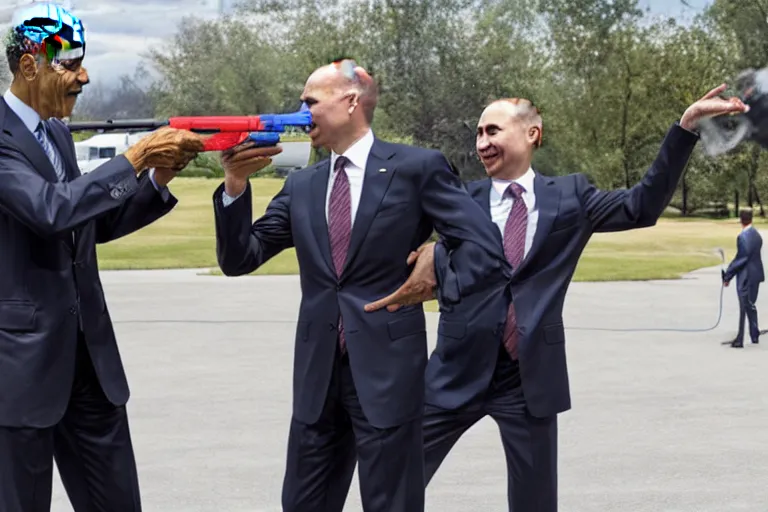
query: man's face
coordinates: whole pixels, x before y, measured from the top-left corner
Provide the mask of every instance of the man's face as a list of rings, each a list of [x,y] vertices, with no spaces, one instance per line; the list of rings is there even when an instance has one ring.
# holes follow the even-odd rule
[[[89,82],[87,70],[82,65],[82,59],[76,59],[58,62],[54,64],[49,64],[44,57],[39,59],[37,63],[38,74],[32,85],[33,104],[40,115],[44,118],[52,117],[61,118],[70,116],[75,106],[78,96],[82,91],[83,86]]]
[[[316,72],[307,80],[301,99],[309,107],[313,122],[309,135],[315,148],[322,147],[328,149],[332,148],[337,140],[351,129],[350,124],[351,119],[349,114],[350,108],[356,99],[354,95],[347,94],[345,90],[340,86],[338,77],[326,69]]]
[[[531,157],[532,148],[538,136],[538,127],[532,125],[519,116],[516,106],[501,101],[488,106],[483,112],[477,126],[476,139],[476,150],[484,166],[488,176],[494,176],[518,165],[523,161]]]

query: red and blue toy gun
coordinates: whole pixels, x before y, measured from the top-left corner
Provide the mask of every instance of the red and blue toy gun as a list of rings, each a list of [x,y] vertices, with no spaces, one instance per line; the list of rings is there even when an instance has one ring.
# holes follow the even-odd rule
[[[284,114],[271,114],[240,116],[182,116],[161,120],[152,119],[138,120],[116,120],[71,122],[67,124],[70,131],[95,131],[100,133],[114,131],[151,131],[165,126],[211,135],[205,139],[203,151],[222,151],[249,141],[260,147],[273,146],[280,142],[280,135],[288,127],[295,127],[306,133],[311,129],[312,117],[307,104],[302,104],[300,111]]]

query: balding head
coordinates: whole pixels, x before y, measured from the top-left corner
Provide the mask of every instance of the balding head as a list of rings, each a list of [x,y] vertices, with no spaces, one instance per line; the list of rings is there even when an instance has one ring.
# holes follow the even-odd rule
[[[511,118],[522,122],[530,126],[538,128],[539,134],[538,138],[534,144],[536,148],[541,147],[543,136],[543,125],[542,118],[538,109],[531,101],[523,98],[503,98],[494,101],[486,107],[486,110],[491,109],[497,110],[503,112]]]
[[[488,175],[504,179],[516,179],[527,171],[531,163],[534,150],[541,146],[543,129],[541,116],[537,108],[528,100],[514,98],[495,100],[484,109],[477,126],[476,150],[482,161]]]
[[[378,89],[376,83],[366,70],[359,66],[352,59],[344,59],[316,69],[307,80],[301,99],[310,107],[315,125],[310,135],[317,146],[335,147],[336,134],[346,139],[346,132],[360,133],[368,130],[372,122],[378,99]]]

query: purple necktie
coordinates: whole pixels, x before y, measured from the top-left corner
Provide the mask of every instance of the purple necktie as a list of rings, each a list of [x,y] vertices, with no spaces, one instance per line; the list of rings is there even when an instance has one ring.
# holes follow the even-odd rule
[[[505,190],[505,195],[510,195],[514,201],[505,225],[503,240],[505,256],[515,271],[523,260],[524,255],[528,215],[526,206],[522,198],[523,188],[517,183],[513,183]],[[504,346],[514,361],[518,358],[517,348],[518,338],[516,318],[514,304],[510,303],[507,314],[507,319],[504,334]]]
[[[351,218],[351,198],[348,177],[345,171],[345,167],[349,161],[345,156],[338,156],[334,166],[335,177],[329,201],[328,226],[332,257],[337,276],[341,275],[346,258],[350,242],[352,225]],[[342,353],[346,351],[342,319],[340,315],[338,327],[340,348]]]

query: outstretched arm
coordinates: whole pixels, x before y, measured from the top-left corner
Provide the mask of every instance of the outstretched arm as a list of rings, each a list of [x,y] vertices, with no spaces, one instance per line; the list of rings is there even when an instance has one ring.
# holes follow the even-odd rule
[[[118,208],[97,219],[96,224],[96,237],[97,243],[106,243],[137,231],[161,218],[173,209],[178,201],[170,192],[167,187],[159,187],[152,179],[152,170],[141,174],[138,180],[138,187],[136,193],[127,200]]]
[[[582,205],[594,231],[599,232],[618,231],[651,226],[655,224],[671,200],[699,136],[693,132],[702,118],[745,112],[748,108],[737,98],[723,99],[718,96],[726,89],[726,85],[722,84],[705,95],[687,108],[679,123],[675,123],[665,137],[657,157],[640,182],[628,190],[601,191],[587,183],[586,178],[582,177],[577,185]]]
[[[49,182],[33,169],[26,158],[13,146],[0,143],[0,209],[15,218],[41,237],[55,237],[70,231],[122,205],[138,191],[139,185],[134,166],[121,154],[89,173],[69,182]]]
[[[280,191],[269,204],[264,215],[252,224],[251,183],[247,184],[245,190],[233,201],[226,197],[223,184],[213,193],[218,262],[223,274],[230,276],[243,275],[254,271],[280,252],[293,246],[290,218],[290,192],[292,180],[289,175]]]
[[[594,232],[611,232],[653,226],[669,204],[686,167],[693,150],[698,140],[698,136],[675,123],[666,135],[658,155],[640,182],[628,190],[601,191],[589,183],[584,175],[578,175],[577,191],[588,220]]]

